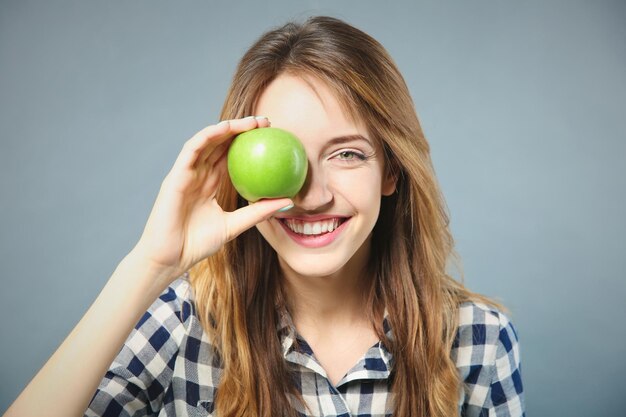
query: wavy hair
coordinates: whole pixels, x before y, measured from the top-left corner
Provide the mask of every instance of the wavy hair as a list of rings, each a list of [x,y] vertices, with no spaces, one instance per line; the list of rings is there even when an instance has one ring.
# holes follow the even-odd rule
[[[458,372],[450,354],[457,328],[457,312],[460,303],[470,300],[492,303],[487,299],[468,290],[445,272],[447,263],[455,259],[447,209],[433,170],[428,143],[425,139],[406,84],[395,64],[382,45],[365,33],[342,21],[331,17],[312,17],[302,24],[290,23],[266,33],[245,53],[237,68],[221,114],[223,120],[252,115],[258,99],[267,86],[280,74],[314,77],[329,86],[347,113],[364,122],[371,136],[384,149],[386,173],[397,176],[396,193],[382,198],[380,214],[373,231],[369,269],[373,278],[367,301],[373,326],[381,340],[393,355],[392,388],[394,395],[394,415],[405,417],[448,417],[458,415],[458,401],[461,387]],[[191,282],[194,289],[199,317],[213,344],[223,367],[223,372],[215,401],[215,410],[220,417],[253,416],[295,416],[293,401],[302,401],[293,383],[293,371],[284,360],[277,330],[280,318],[276,307],[281,305],[280,271],[276,254],[256,229],[252,228],[224,246],[219,252],[197,264],[191,271]],[[247,203],[237,195],[229,180],[220,185],[217,198],[224,210],[231,211]],[[386,307],[393,335],[391,340],[384,335],[381,321]]]

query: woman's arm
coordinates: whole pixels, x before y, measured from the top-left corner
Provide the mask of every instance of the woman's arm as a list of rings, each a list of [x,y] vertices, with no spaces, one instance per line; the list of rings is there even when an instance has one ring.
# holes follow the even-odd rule
[[[226,153],[233,136],[244,131],[269,125],[267,119],[248,118],[223,122],[203,129],[186,142],[171,170],[164,180],[142,235],[134,249],[122,260],[95,301],[81,320],[7,411],[5,417],[54,416],[65,417],[82,416],[98,385],[129,334],[144,312],[169,284],[199,261],[213,254],[226,242],[291,203],[289,199],[281,199],[261,201],[230,213],[224,212],[214,199],[217,187],[226,175]]]
[[[166,272],[151,268],[131,252],[119,265],[97,298],[77,325],[9,409],[4,416],[82,416],[100,381],[129,334],[143,313],[158,296],[162,290],[155,282],[169,279]]]

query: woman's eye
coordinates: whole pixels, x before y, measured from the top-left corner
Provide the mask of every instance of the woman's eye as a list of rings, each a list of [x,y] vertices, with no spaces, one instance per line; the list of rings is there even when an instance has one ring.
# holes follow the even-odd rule
[[[365,155],[362,154],[355,151],[343,151],[336,154],[337,158],[341,160],[347,161],[358,160],[362,161],[366,159]]]

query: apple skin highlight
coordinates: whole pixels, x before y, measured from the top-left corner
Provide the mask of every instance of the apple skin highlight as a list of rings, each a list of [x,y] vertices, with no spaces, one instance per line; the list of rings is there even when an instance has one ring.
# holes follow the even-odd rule
[[[308,167],[308,162],[304,146],[296,136],[285,130],[271,127],[259,128],[244,132],[235,137],[228,151],[227,162],[229,176],[237,192],[248,201],[254,202],[264,198],[293,198],[303,186],[306,179]]]

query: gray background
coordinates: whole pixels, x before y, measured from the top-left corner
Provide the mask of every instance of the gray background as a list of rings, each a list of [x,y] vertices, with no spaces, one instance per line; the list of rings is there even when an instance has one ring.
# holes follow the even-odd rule
[[[463,262],[468,287],[498,298],[509,306],[522,341],[523,373],[529,416],[623,416],[626,331],[625,234],[626,4],[619,1],[468,1],[446,2],[320,1],[48,1],[0,0],[0,325],[0,412],[4,411],[84,313],[119,261],[138,239],[161,182],[185,140],[202,127],[215,121],[238,57],[261,32],[288,19],[323,13],[343,18],[373,35],[389,49],[406,77],[432,149],[435,166],[451,212],[453,230]]]

